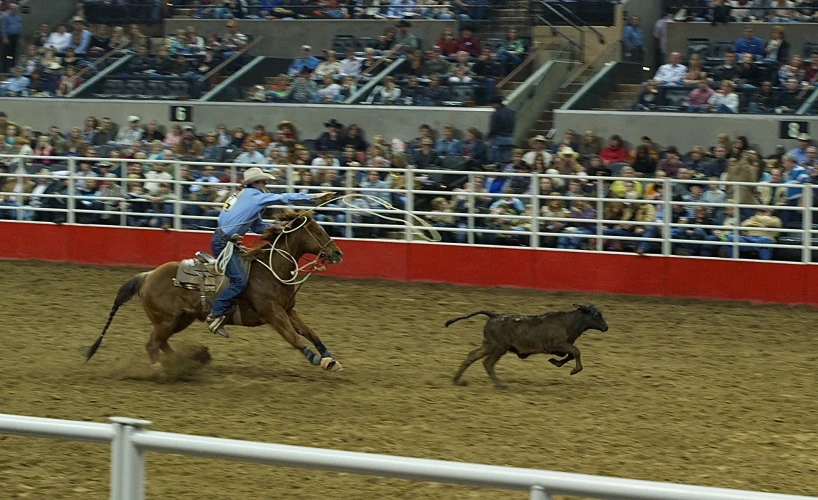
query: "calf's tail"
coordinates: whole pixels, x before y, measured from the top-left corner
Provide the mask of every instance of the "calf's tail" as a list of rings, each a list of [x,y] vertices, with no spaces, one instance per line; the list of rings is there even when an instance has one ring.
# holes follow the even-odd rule
[[[130,279],[122,285],[118,292],[106,323],[101,333],[95,342],[86,353],[86,363],[93,356],[100,346],[103,339],[119,308],[130,300],[134,295],[138,294],[143,282],[148,273],[140,273]]]
[[[493,318],[497,316],[495,313],[488,311],[482,310],[470,314],[448,320],[445,323],[445,328],[456,322],[461,320],[470,318],[477,315],[484,315],[489,318]]]

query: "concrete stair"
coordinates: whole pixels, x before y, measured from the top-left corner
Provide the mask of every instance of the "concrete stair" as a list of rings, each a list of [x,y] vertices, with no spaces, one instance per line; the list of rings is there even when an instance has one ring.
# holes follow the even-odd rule
[[[601,102],[599,107],[591,108],[594,110],[623,110],[638,99],[641,88],[641,84],[619,84]]]

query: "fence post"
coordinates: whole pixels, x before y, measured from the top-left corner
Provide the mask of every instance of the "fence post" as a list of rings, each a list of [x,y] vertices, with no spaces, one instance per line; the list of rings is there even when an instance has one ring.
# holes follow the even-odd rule
[[[532,486],[530,492],[530,500],[550,500],[549,496],[545,489],[541,486]]]
[[[597,186],[596,193],[597,200],[595,204],[596,206],[596,218],[597,222],[595,231],[596,235],[596,242],[595,247],[597,251],[602,252],[605,248],[605,242],[603,239],[603,223],[598,221],[604,220],[604,210],[602,181],[598,178],[596,188]],[[588,239],[585,239],[581,242],[585,243],[587,248]]]
[[[474,231],[475,227],[475,206],[476,202],[475,191],[475,179],[473,173],[469,172],[468,175],[469,189],[467,201],[468,209],[467,230],[468,228],[467,243],[472,246],[475,242],[475,235]]]
[[[174,186],[174,194],[175,198],[174,209],[173,228],[176,230],[182,230],[182,222],[181,217],[182,213],[183,191],[181,181],[181,165],[178,161],[174,163],[174,172],[173,176],[175,181]]]
[[[68,160],[69,171],[67,191],[68,197],[66,205],[67,211],[66,220],[69,225],[75,223],[75,204],[76,188],[74,175],[76,171],[76,163],[73,157]]]
[[[539,221],[540,203],[539,177],[537,173],[532,173],[532,199],[531,203],[532,213],[531,239],[530,244],[532,248],[539,248]]]
[[[413,241],[414,237],[413,227],[415,226],[415,219],[409,214],[414,214],[415,210],[414,195],[414,173],[412,169],[406,169],[405,182],[406,180],[406,208],[407,212],[405,216],[405,220],[407,225],[406,234],[406,238],[409,242]]]
[[[110,417],[109,420],[113,423],[115,435],[112,444],[110,494],[110,500],[145,500],[145,466],[144,453],[135,446],[131,439],[133,435],[152,423],[151,421],[134,419],[122,417]]]
[[[802,221],[803,225],[802,250],[802,262],[806,264],[811,262],[812,244],[812,235],[811,231],[812,227],[812,210],[813,198],[812,185],[805,185],[803,188],[802,202],[803,208],[803,214]],[[782,233],[778,233],[779,238]]]
[[[671,204],[673,184],[666,178],[662,179],[663,187],[663,204],[662,208],[663,212],[663,225],[660,230],[662,237],[662,255],[667,256],[672,255],[672,245],[670,241],[671,237],[671,228],[670,224],[672,220],[672,208]]]

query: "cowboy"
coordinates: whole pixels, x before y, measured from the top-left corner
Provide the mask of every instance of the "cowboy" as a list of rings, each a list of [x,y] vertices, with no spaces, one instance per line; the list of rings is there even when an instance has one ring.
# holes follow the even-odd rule
[[[259,167],[251,167],[245,171],[243,183],[244,189],[234,194],[227,199],[218,218],[218,227],[211,239],[211,249],[214,254],[223,258],[222,253],[226,250],[225,256],[229,255],[224,272],[230,282],[218,295],[206,320],[208,327],[212,332],[225,338],[229,336],[223,327],[234,299],[241,293],[248,284],[248,280],[241,266],[238,255],[232,251],[234,242],[250,230],[260,233],[272,225],[263,222],[261,214],[265,208],[276,203],[298,201],[316,200],[320,203],[329,200],[335,193],[329,192],[307,194],[295,193],[275,194],[267,193],[266,186],[268,180],[273,180],[274,176],[264,173]]]

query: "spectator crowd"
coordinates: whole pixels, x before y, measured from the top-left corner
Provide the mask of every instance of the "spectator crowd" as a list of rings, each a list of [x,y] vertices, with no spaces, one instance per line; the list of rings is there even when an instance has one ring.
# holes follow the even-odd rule
[[[154,121],[144,124],[135,114],[120,128],[108,118],[88,117],[83,125],[64,133],[55,127],[41,134],[0,115],[3,153],[43,156],[39,159],[6,161],[0,170],[5,180],[0,197],[0,214],[5,218],[64,222],[68,187],[63,163],[48,156],[75,156],[76,222],[170,228],[175,201],[182,201],[183,228],[210,228],[241,172],[213,164],[227,162],[259,166],[277,176],[273,190],[349,189],[376,197],[398,208],[406,208],[406,169],[433,171],[414,174],[413,208],[441,231],[445,241],[530,246],[534,211],[538,211],[539,246],[570,249],[598,249],[647,253],[660,252],[661,244],[650,239],[662,237],[666,198],[671,202],[671,222],[686,225],[671,230],[676,255],[732,256],[732,247],[716,244],[736,239],[751,246],[742,247],[741,256],[773,259],[773,251],[763,245],[784,240],[801,229],[805,194],[818,179],[816,150],[807,134],[799,135],[796,149],[760,152],[744,137],[719,136],[715,144],[682,152],[672,145],[658,145],[647,136],[630,145],[617,135],[604,142],[590,129],[581,136],[566,129],[561,140],[552,144],[543,136],[532,137],[525,149],[509,146],[509,159],[497,154],[498,127],[502,126],[503,106],[499,105],[487,136],[474,127],[462,132],[449,125],[438,131],[421,124],[416,138],[367,137],[359,125],[329,120],[319,138],[303,138],[294,124],[285,120],[270,131],[261,123],[248,130],[220,125],[210,132],[175,126],[168,131]],[[401,228],[348,226],[347,222],[385,223],[376,216],[331,204],[315,213],[333,234],[360,237],[390,237]],[[357,208],[378,210],[381,204],[361,198]],[[773,184],[735,187],[725,183],[734,181]],[[663,178],[688,182],[670,182],[671,193],[665,193]],[[178,169],[155,160],[179,160]],[[730,204],[761,206],[734,209]],[[46,207],[57,211],[36,211],[31,207]],[[478,231],[470,236],[465,228],[473,227]],[[611,181],[590,177],[619,177]]]
[[[806,60],[787,42],[784,27],[777,25],[771,29],[770,38],[766,42],[755,35],[753,27],[744,28],[744,35],[716,57],[709,57],[708,49],[694,46],[689,47],[686,64],[679,52],[670,52],[667,62],[659,67],[652,79],[646,82],[632,109],[641,111],[664,110],[681,110],[691,112],[737,113],[743,112],[756,113],[794,114],[804,105],[818,82],[818,45]]]

